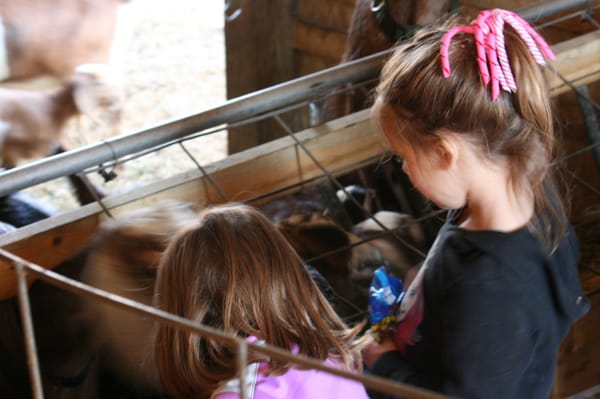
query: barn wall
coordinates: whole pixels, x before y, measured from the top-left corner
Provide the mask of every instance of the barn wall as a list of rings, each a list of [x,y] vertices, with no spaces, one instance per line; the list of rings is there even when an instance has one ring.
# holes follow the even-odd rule
[[[349,24],[355,0],[279,0],[275,2],[268,0],[241,1],[242,12],[239,17],[226,23],[225,28],[227,88],[227,98],[233,98],[335,65],[339,62],[343,51],[347,28]],[[229,130],[229,154],[234,153],[285,135],[285,131],[270,119],[261,123]],[[296,131],[307,127],[307,113],[297,112],[284,119]]]

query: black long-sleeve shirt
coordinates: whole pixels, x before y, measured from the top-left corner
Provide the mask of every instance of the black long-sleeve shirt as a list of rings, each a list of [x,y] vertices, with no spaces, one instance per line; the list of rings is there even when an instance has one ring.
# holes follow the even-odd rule
[[[369,372],[387,378],[441,392],[457,398],[514,399],[548,399],[556,366],[558,348],[571,325],[587,311],[590,306],[582,294],[577,269],[579,254],[576,236],[570,225],[565,240],[551,256],[545,254],[536,238],[525,228],[509,233],[490,231],[468,231],[447,223],[440,231],[435,248],[428,256],[423,282],[424,308],[423,319],[417,330],[417,343],[407,347],[404,357],[397,351],[387,352],[378,359]],[[387,397],[371,391],[371,398]]]

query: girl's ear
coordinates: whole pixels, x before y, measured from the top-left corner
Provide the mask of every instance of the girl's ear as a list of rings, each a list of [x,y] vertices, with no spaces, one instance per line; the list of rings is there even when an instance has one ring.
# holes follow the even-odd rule
[[[440,167],[444,169],[448,169],[455,165],[458,159],[459,153],[459,147],[455,141],[450,137],[444,137],[436,140],[434,144],[434,150]]]

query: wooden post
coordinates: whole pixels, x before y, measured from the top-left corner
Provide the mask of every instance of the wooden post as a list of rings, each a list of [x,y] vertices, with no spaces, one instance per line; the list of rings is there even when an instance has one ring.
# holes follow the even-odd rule
[[[241,0],[236,3],[242,12],[235,18],[225,22],[227,97],[234,98],[293,78],[293,74],[291,5],[291,0]],[[284,130],[272,120],[266,120],[261,122],[229,130],[228,145],[229,155],[285,135]]]

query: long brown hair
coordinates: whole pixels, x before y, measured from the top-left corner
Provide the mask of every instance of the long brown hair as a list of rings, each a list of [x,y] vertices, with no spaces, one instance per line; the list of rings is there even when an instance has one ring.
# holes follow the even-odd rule
[[[159,268],[155,301],[161,309],[221,330],[238,337],[256,336],[270,344],[288,350],[296,345],[299,354],[323,360],[331,356],[351,370],[359,370],[362,364],[357,329],[350,330],[333,310],[312,280],[302,261],[275,226],[259,211],[247,205],[231,204],[206,208],[196,221],[175,236],[164,253]],[[231,344],[204,338],[167,325],[160,325],[157,334],[155,355],[162,383],[167,392],[177,397],[207,398],[220,382],[236,376],[236,347]],[[292,366],[289,362],[265,359],[263,354],[249,353],[249,361],[269,361],[268,372],[277,374],[285,372]]]
[[[440,46],[443,35],[452,27],[462,22],[458,17],[450,17],[445,22],[419,30],[411,41],[400,44],[382,69],[380,82],[375,92],[373,115],[376,122],[381,123],[383,118],[394,114],[396,133],[414,145],[424,147],[429,140],[443,134],[444,130],[460,134],[481,149],[481,155],[493,161],[504,160],[509,165],[511,183],[515,188],[530,190],[535,201],[535,216],[529,225],[545,247],[551,250],[560,242],[565,228],[566,218],[564,206],[560,197],[552,161],[556,154],[551,98],[542,69],[534,60],[524,42],[510,26],[505,27],[505,41],[508,55],[518,89],[513,93],[502,91],[499,97],[493,102],[489,86],[483,86],[477,62],[476,44],[473,35],[457,34],[450,44],[449,57],[452,73],[448,78],[443,77],[440,59]]]

